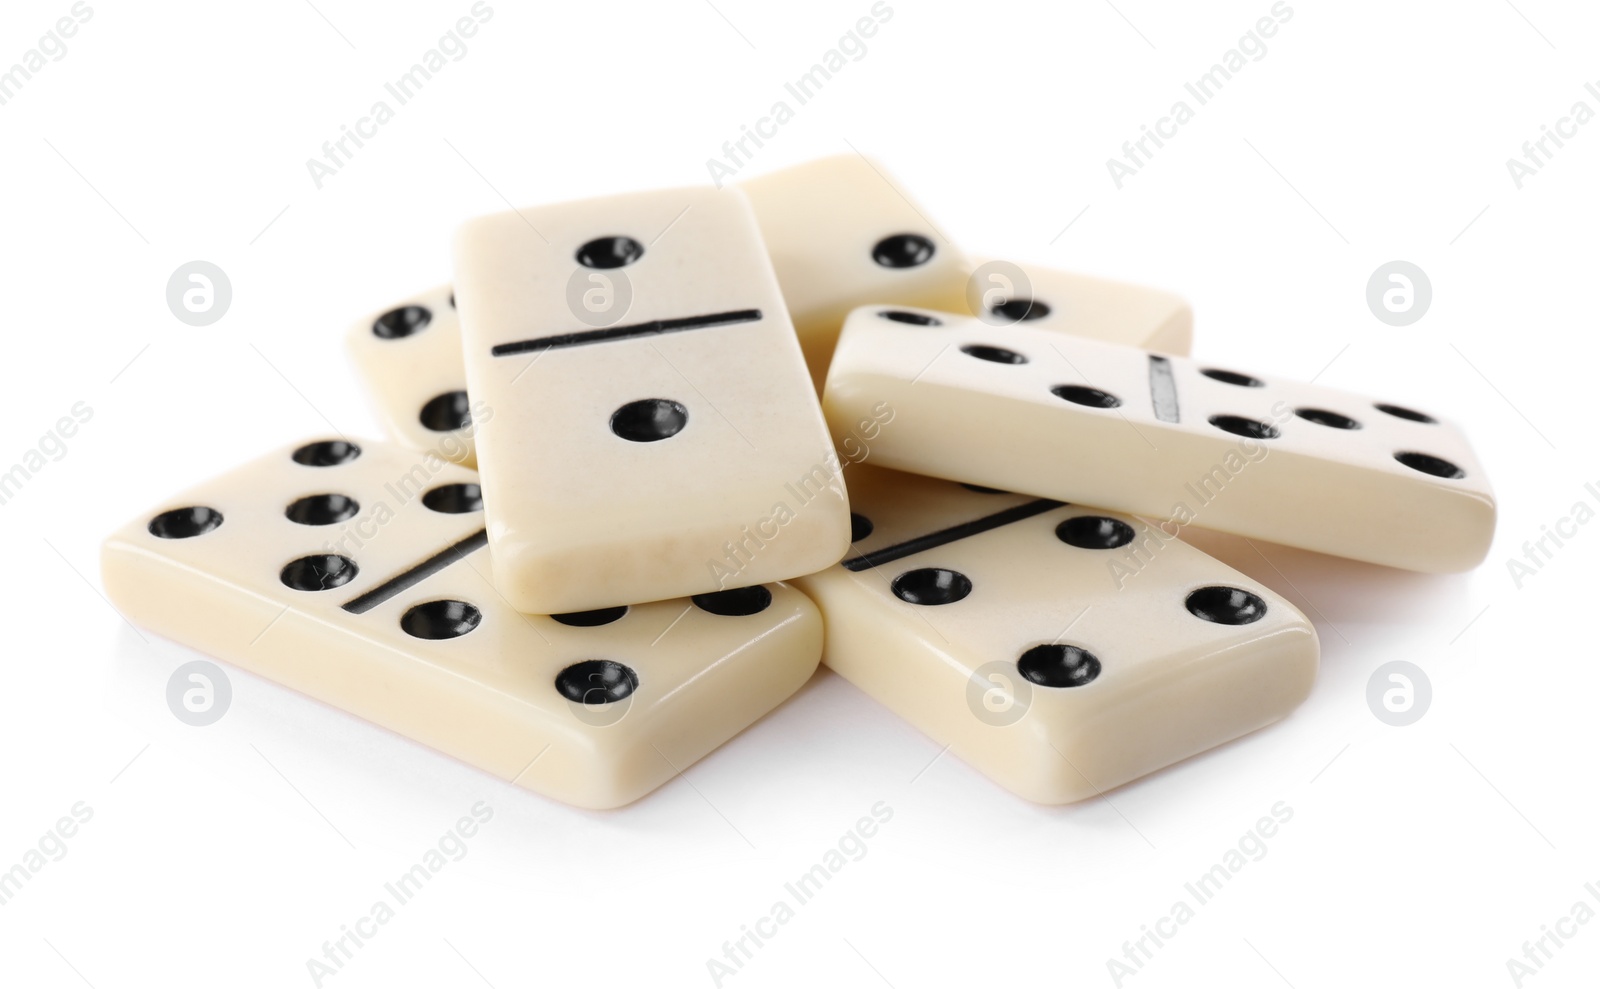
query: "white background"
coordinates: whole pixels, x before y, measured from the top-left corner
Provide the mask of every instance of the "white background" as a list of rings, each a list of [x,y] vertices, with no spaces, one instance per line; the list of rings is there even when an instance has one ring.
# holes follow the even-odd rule
[[[652,796],[617,813],[582,813],[530,794],[231,667],[233,708],[211,728],[179,724],[163,699],[168,676],[194,653],[130,630],[98,595],[97,545],[108,531],[170,494],[280,443],[327,432],[376,433],[341,347],[343,327],[359,314],[446,279],[448,235],[462,218],[515,205],[707,180],[705,163],[870,10],[869,0],[521,4],[492,0],[493,19],[320,191],[304,166],[469,10],[471,0],[122,4],[92,0],[93,18],[0,112],[0,257],[7,322],[0,470],[17,461],[80,400],[94,417],[0,512],[7,644],[0,654],[0,869],[11,867],[79,800],[94,816],[0,913],[0,983],[21,986],[312,986],[306,965],[478,800],[494,819],[325,986],[713,985],[706,966],[879,800],[893,820],[725,986],[1114,985],[1106,966],[1280,800],[1294,817],[1126,986],[1513,985],[1505,963],[1600,881],[1595,764],[1597,525],[1586,526],[1518,589],[1505,564],[1600,482],[1595,446],[1597,121],[1518,190],[1504,163],[1600,81],[1594,6],[1537,0],[1413,4],[1292,1],[1293,19],[1140,173],[1116,189],[1104,164],[1270,10],[1271,2],[892,3],[893,17],[742,174],[852,149],[878,157],[967,250],[1171,287],[1195,304],[1198,355],[1227,366],[1319,381],[1440,412],[1464,424],[1493,477],[1503,512],[1493,551],[1477,573],[1416,576],[1264,545],[1267,560],[1222,540],[1205,544],[1298,603],[1318,624],[1324,664],[1312,697],[1283,723],[1077,807],[1037,808],[995,786],[832,674],[822,672],[796,698]],[[233,309],[207,329],[182,326],[164,305],[167,276],[194,258],[218,263],[232,278]],[[1365,307],[1367,276],[1398,257],[1432,276],[1433,308],[1412,327],[1384,326]],[[1420,664],[1433,682],[1433,707],[1411,728],[1386,727],[1367,708],[1368,677],[1395,658]],[[0,68],[20,56],[70,8],[70,0],[9,0],[0,11]],[[1589,985],[1600,966],[1600,923],[1587,924],[1524,985]]]

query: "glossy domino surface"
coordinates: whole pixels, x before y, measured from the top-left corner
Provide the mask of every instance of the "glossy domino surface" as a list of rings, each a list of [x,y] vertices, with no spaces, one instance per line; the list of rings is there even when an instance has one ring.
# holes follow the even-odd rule
[[[819,392],[844,318],[858,305],[888,303],[937,308],[960,308],[972,265],[929,219],[928,215],[880,165],[858,154],[846,154],[812,161],[747,180],[742,186],[756,212],[782,291]]]
[[[466,392],[459,321],[452,288],[444,284],[363,317],[350,327],[346,336],[347,349],[377,412],[385,435],[413,449],[433,451],[448,459],[472,468],[476,464],[471,405]]]
[[[102,575],[108,595],[130,621],[398,732],[520,786],[584,808],[607,808],[629,803],[661,785],[786,699],[813,675],[823,634],[817,609],[798,590],[776,583],[688,599],[553,616],[520,614],[491,585],[478,475],[466,468],[386,444],[324,440],[283,449],[157,505],[109,536],[102,550]]]
[[[849,543],[848,507],[833,448],[752,212],[739,191],[679,188],[513,211],[465,223],[456,240],[456,299],[461,313],[468,391],[486,413],[474,421],[496,586],[519,611],[557,612],[668,598],[784,579],[826,567],[841,558]]]
[[[1460,572],[1481,563],[1493,537],[1496,509],[1488,478],[1462,433],[1436,415],[1392,402],[1027,327],[995,327],[968,316],[867,306],[851,314],[832,367],[824,401],[830,420],[844,425],[880,405],[894,409],[894,422],[873,445],[874,463],[907,471],[1098,505],[1389,566],[1428,572]]]
[[[1154,288],[1031,265],[984,259],[977,264],[964,311],[997,328],[1024,323],[1031,329],[1052,330],[1076,336],[1169,354],[1188,355],[1193,342],[1193,311],[1187,302],[1177,295]]]
[[[1281,719],[1307,696],[1317,670],[1319,650],[1314,628],[1286,599],[1159,529],[1131,516],[854,465],[849,470],[857,539],[842,565],[796,582],[821,607],[826,627],[824,663],[1003,786],[1031,800],[1052,805],[1088,798]]]

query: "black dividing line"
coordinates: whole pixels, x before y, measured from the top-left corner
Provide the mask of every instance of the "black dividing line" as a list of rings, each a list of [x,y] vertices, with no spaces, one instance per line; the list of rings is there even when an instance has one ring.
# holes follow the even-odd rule
[[[964,523],[941,530],[847,560],[843,564],[846,569],[856,572],[894,561],[1032,517],[1062,506],[1064,502],[1046,499],[1039,499]]]
[[[487,529],[480,529],[475,533],[343,605],[343,610],[355,614],[363,614],[486,545],[487,541]]]
[[[762,313],[758,308],[678,318],[648,321],[643,323],[556,335],[497,345],[491,349],[491,356],[508,356],[624,339],[756,321],[762,319]]]
[[[1149,356],[1150,364],[1150,381],[1153,410],[1156,418],[1162,421],[1177,423],[1180,419],[1177,392],[1171,364],[1167,357],[1153,354]]]

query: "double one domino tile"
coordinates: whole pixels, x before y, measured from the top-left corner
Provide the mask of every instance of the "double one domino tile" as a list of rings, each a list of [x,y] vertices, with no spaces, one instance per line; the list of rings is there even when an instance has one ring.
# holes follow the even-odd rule
[[[456,287],[469,392],[488,414],[474,420],[496,586],[518,610],[548,613],[667,598],[783,579],[824,568],[841,558],[849,543],[848,508],[837,459],[750,207],[738,190],[683,189],[655,191],[498,214],[464,224],[456,241]]]

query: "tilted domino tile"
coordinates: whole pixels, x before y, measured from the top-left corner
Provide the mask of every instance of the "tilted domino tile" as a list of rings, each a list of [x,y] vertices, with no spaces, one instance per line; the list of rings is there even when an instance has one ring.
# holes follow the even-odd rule
[[[662,784],[792,695],[816,670],[822,635],[818,610],[799,591],[779,583],[696,598],[552,617],[518,614],[490,585],[477,474],[436,457],[386,445],[333,440],[283,449],[165,502],[108,537],[101,556],[104,585],[119,610],[141,625],[412,738],[515,784],[575,805],[601,809],[631,802]]]
[[[1000,784],[1031,800],[1054,805],[1090,797],[1279,720],[1307,697],[1318,665],[1318,641],[1311,624],[1287,601],[1226,565],[1133,517],[857,465],[848,470],[857,539],[843,565],[796,581],[824,612],[824,663]]]
[[[347,331],[347,347],[379,414],[384,434],[416,450],[433,450],[446,458],[470,467],[476,464],[470,404],[466,393],[459,324],[452,289],[442,285],[361,319]]]
[[[1426,572],[1469,570],[1486,556],[1495,525],[1495,504],[1483,469],[1460,431],[1423,412],[1312,385],[1261,378],[1187,360],[1016,325],[999,329],[963,316],[868,306],[851,314],[832,367],[824,405],[839,430],[875,407],[893,408],[894,420],[872,444],[873,462],[912,472],[1097,505],[1370,562]]]
[[[1025,322],[1030,328],[1055,330],[1078,336],[1170,354],[1188,355],[1192,344],[1193,312],[1187,301],[1174,294],[1144,286],[1005,261],[982,261],[974,271],[972,289],[962,310],[994,326],[1005,326]]]
[[[784,296],[819,393],[843,320],[852,309],[863,304],[882,303],[962,309],[971,268],[967,259],[934,227],[925,214],[881,168],[858,154],[820,159],[748,180],[742,184],[756,213]]]
[[[549,613],[668,598],[788,578],[837,563],[849,545],[848,503],[831,441],[754,219],[742,194],[736,190],[684,189],[639,193],[497,214],[467,222],[456,237],[456,284],[469,393],[493,415],[474,420],[496,586],[518,610]]]

